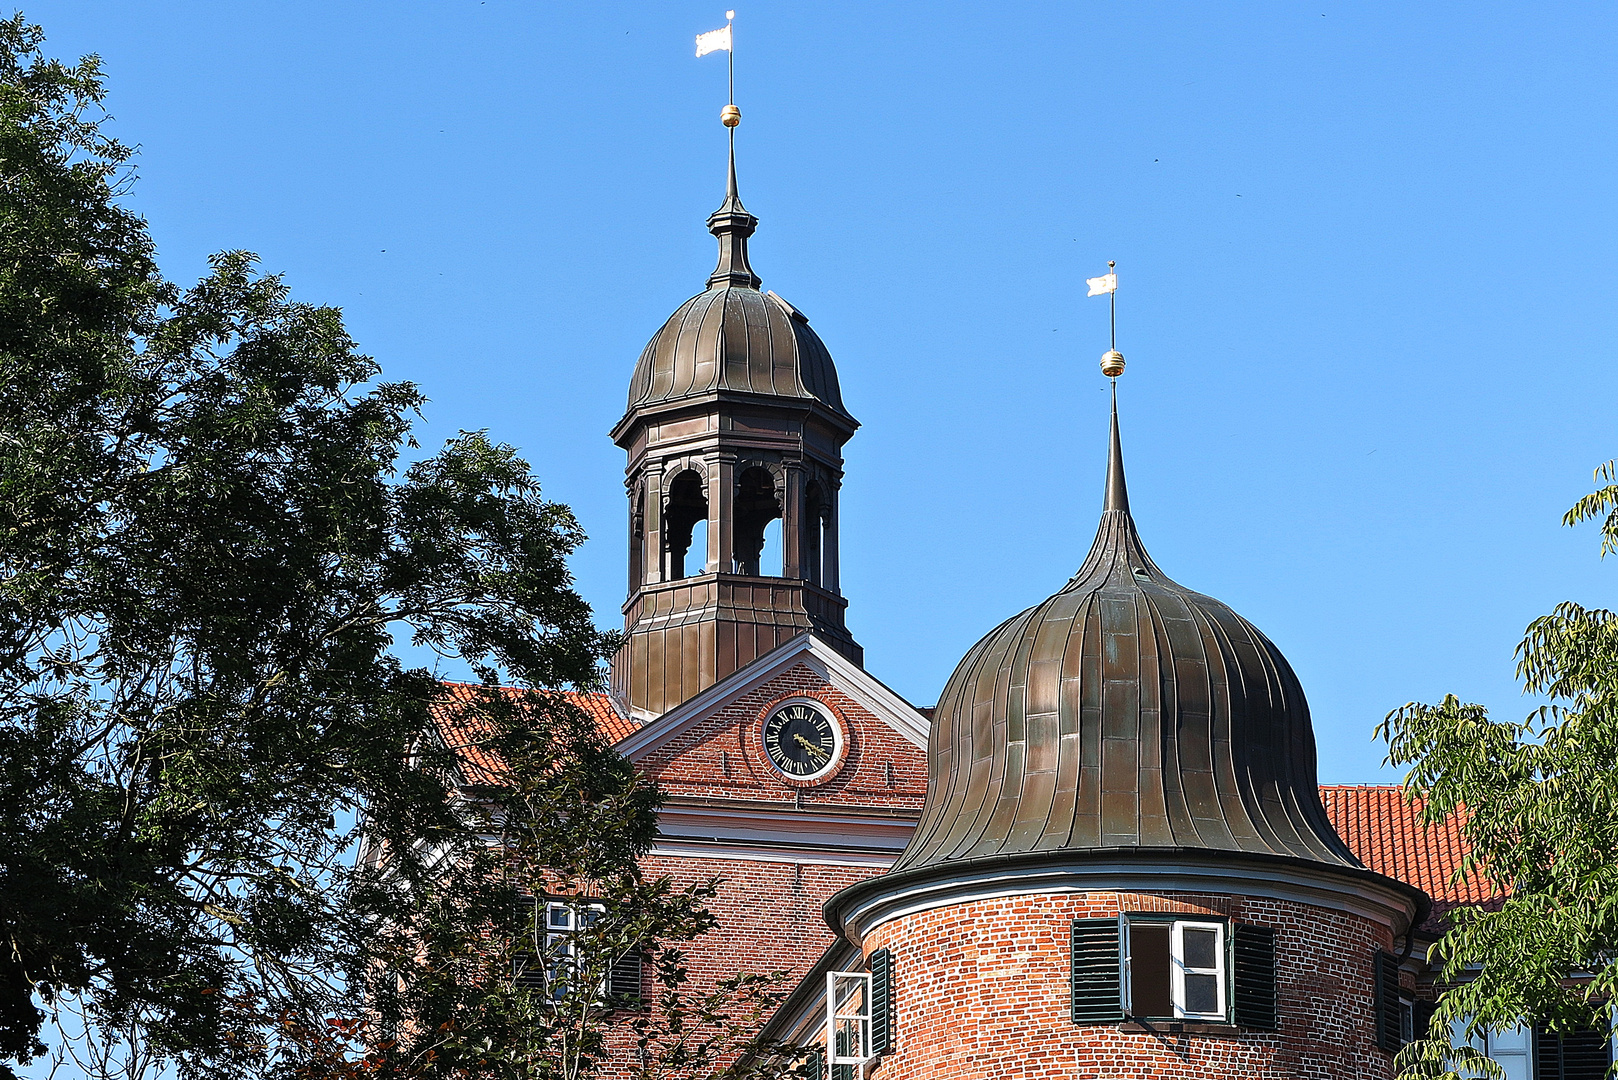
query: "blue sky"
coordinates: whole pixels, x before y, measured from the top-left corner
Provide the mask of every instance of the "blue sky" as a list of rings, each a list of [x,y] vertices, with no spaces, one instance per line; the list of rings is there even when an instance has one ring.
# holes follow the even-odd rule
[[[1152,556],[1176,580],[1223,599],[1273,637],[1299,672],[1314,711],[1323,781],[1390,781],[1370,730],[1390,707],[1451,692],[1513,715],[1527,710],[1512,676],[1512,649],[1528,621],[1565,598],[1608,607],[1615,569],[1598,561],[1596,532],[1558,526],[1598,463],[1618,454],[1614,213],[1617,9],[1606,3],[737,3],[740,174],[745,203],[760,219],[754,269],[811,319],[838,361],[846,403],[865,426],[847,448],[842,568],[851,624],[874,674],[917,703],[931,703],[964,650],[997,621],[1057,590],[1084,557],[1099,512],[1105,447],[1106,302],[1085,299],[1083,280],[1118,260],[1122,412],[1133,509]],[[723,24],[724,3],[205,3],[72,0],[28,5],[57,55],[102,54],[119,136],[142,147],[134,205],[148,217],[170,276],[190,281],[218,248],[250,248],[304,300],[336,305],[390,378],[417,380],[432,399],[425,441],[480,427],[524,450],[551,496],[573,505],[592,537],[574,567],[603,625],[616,625],[624,591],[622,456],[608,439],[641,346],[711,269],[714,245],[701,224],[723,195],[724,56],[692,57],[692,36]]]

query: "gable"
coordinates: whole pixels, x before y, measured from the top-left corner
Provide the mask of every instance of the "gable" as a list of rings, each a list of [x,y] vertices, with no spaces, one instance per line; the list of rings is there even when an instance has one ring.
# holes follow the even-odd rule
[[[812,636],[804,634],[623,739],[615,748],[657,783],[664,794],[657,855],[734,862],[814,864],[879,872],[889,867],[910,837],[926,794],[928,720],[881,683]],[[799,782],[769,761],[764,730],[774,711],[795,703],[809,703],[838,729],[840,757],[828,775]]]

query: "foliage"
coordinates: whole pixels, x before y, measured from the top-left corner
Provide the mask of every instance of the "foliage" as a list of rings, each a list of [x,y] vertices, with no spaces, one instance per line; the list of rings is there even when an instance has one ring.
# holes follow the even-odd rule
[[[537,695],[463,688],[458,714],[473,721],[446,724],[461,752],[470,747],[491,766],[469,809],[500,842],[466,851],[411,888],[410,917],[392,939],[396,970],[413,970],[408,980],[373,982],[369,999],[398,1048],[401,1063],[432,1062],[441,1074],[532,1080],[574,1080],[596,1073],[612,1054],[616,1070],[635,1077],[769,1077],[791,1071],[792,1062],[758,1054],[757,1030],[785,995],[784,975],[733,974],[698,990],[680,946],[718,926],[705,904],[716,894],[713,880],[677,888],[668,878],[647,879],[637,867],[655,836],[656,791],[601,744],[591,721]],[[620,996],[611,987],[614,965],[639,955],[639,990]],[[547,897],[572,908],[572,926],[559,928],[547,921]],[[541,738],[524,720],[537,707],[560,719]],[[758,1059],[738,1068],[737,1057]]]
[[[94,56],[69,67],[43,56],[41,32],[18,16],[0,24],[0,625],[0,1078],[45,1051],[44,1023],[55,1022],[54,1063],[90,1076],[361,1078],[590,1076],[611,1052],[629,1052],[644,1077],[771,1075],[791,1062],[733,1065],[781,994],[781,976],[738,975],[696,992],[680,944],[712,929],[712,882],[681,889],[637,869],[655,834],[658,797],[561,689],[595,687],[613,639],[596,631],[565,564],[584,536],[568,508],[547,501],[516,451],[469,432],[404,468],[423,395],[408,383],[382,383],[333,308],[299,303],[246,252],[218,254],[207,277],[184,291],[161,279],[144,222],[120,204],[131,183],[130,150],[102,134],[102,74]],[[557,957],[535,923],[538,893],[585,896],[602,913]],[[644,951],[656,1009],[609,1009],[597,991],[604,973],[631,946]],[[466,661],[483,681],[531,689],[446,688],[393,655],[399,638]],[[522,964],[554,967],[550,979],[517,978]]]
[[[1433,823],[1457,816],[1471,852],[1457,874],[1484,881],[1505,900],[1496,908],[1460,908],[1433,953],[1454,985],[1440,999],[1434,1029],[1448,1033],[1451,1021],[1467,1019],[1469,1035],[1528,1019],[1562,1032],[1605,1025],[1618,987],[1618,615],[1568,602],[1532,622],[1517,650],[1517,671],[1527,692],[1548,700],[1521,722],[1492,719],[1483,707],[1448,696],[1436,705],[1412,703],[1390,713],[1378,732],[1389,742],[1389,763],[1410,767],[1404,787],[1425,797],[1424,820]],[[1596,471],[1596,481],[1608,485],[1578,502],[1563,519],[1568,526],[1602,518],[1602,553],[1618,549],[1618,489],[1611,461]],[[1412,1047],[1403,1061],[1435,1060],[1444,1047]]]

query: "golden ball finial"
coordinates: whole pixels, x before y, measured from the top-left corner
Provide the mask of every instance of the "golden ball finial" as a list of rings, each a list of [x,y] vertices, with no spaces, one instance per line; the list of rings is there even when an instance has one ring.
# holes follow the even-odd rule
[[[1104,354],[1100,362],[1100,366],[1103,373],[1106,377],[1114,378],[1122,374],[1125,368],[1125,360],[1122,353],[1114,349]]]
[[[741,112],[737,106],[733,104],[728,104],[722,109],[721,116],[722,124],[728,128],[733,128],[739,125],[741,118]]]

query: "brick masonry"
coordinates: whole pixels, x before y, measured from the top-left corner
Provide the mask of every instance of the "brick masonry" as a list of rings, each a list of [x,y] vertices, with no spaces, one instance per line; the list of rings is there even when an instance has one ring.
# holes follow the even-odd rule
[[[897,1045],[873,1074],[883,1080],[1209,1080],[1391,1080],[1391,1055],[1376,1047],[1373,1027],[1372,954],[1391,943],[1388,927],[1355,915],[1289,901],[1225,896],[1092,893],[997,898],[921,912],[882,924],[868,935],[865,948],[892,948],[896,963]],[[1070,932],[1073,919],[1115,916],[1123,911],[1168,911],[1220,917],[1276,927],[1280,1032],[1212,1034],[1128,1031],[1121,1025],[1075,1025],[1070,1018]]]
[[[699,797],[755,800],[763,804],[777,803],[894,808],[919,812],[926,793],[927,758],[925,750],[910,742],[808,666],[802,663],[757,686],[636,763],[672,798]],[[824,703],[841,720],[849,746],[843,768],[826,782],[800,791],[786,782],[765,759],[761,741],[762,720],[773,703],[790,696],[812,697]]]
[[[926,795],[927,753],[806,664],[798,664],[756,686],[635,762],[639,768],[660,785],[671,805],[716,801],[732,808],[756,806],[755,824],[788,823],[793,816],[820,812],[915,817]],[[678,886],[720,878],[719,895],[708,905],[720,925],[687,947],[692,995],[705,993],[728,975],[786,971],[785,991],[794,987],[834,941],[821,909],[833,893],[884,870],[883,865],[845,865],[849,860],[784,843],[759,850],[758,859],[655,853],[642,861],[649,877],[667,876]],[[793,787],[767,762],[761,742],[761,722],[774,705],[790,697],[813,697],[837,715],[847,748],[841,768],[824,782],[807,787]],[[621,1032],[613,1039],[620,1056],[632,1053]]]

